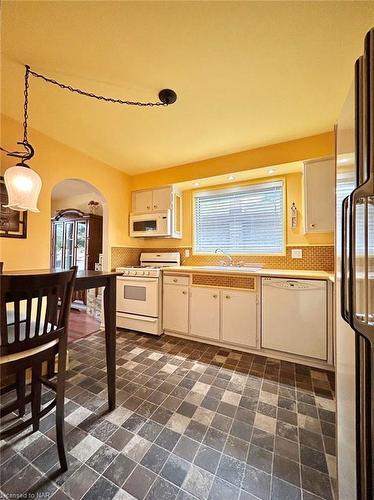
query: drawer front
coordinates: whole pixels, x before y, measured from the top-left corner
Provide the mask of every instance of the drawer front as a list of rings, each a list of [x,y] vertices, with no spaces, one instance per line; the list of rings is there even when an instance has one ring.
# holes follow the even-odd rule
[[[164,275],[164,276],[163,280],[165,284],[186,285],[187,287],[189,284],[189,277],[187,276],[167,275]]]

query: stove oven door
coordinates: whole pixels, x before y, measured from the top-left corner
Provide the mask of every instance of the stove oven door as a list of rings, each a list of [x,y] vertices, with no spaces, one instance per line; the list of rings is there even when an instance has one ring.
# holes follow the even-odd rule
[[[132,314],[157,318],[159,314],[159,279],[150,277],[128,277],[122,276],[117,278],[117,312]]]

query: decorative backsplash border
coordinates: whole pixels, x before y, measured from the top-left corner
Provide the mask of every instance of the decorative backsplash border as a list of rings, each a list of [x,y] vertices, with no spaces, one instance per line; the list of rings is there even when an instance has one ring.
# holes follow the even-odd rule
[[[205,274],[201,273],[192,273],[192,284],[195,285],[216,287],[233,288],[237,288],[249,290],[255,290],[256,286],[256,281],[255,277],[249,276],[227,275],[222,274],[218,275],[213,273]]]
[[[238,262],[262,264],[265,268],[278,269],[307,270],[325,271],[332,272],[334,269],[334,246],[297,246],[287,247],[285,256],[258,256],[238,255],[234,257],[234,261]],[[192,266],[199,265],[219,265],[223,259],[223,255],[192,255],[192,248],[147,248],[111,247],[111,265],[112,269],[123,266],[139,265],[140,252],[179,252],[181,255],[181,264]],[[292,248],[302,248],[302,259],[292,259],[291,254]],[[190,256],[186,258],[186,250],[190,250]]]

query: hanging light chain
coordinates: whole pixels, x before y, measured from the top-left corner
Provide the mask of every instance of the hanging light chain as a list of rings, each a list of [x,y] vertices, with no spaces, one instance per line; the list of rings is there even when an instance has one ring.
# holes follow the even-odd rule
[[[173,104],[177,99],[177,95],[174,90],[168,89],[164,89],[159,92],[159,97],[160,101],[156,102],[144,102],[125,100],[99,95],[79,89],[50,78],[31,70],[30,66],[25,65],[24,103],[23,140],[17,143],[24,146],[27,152],[10,151],[0,146],[0,150],[13,157],[21,158],[23,162],[31,158],[34,154],[34,149],[28,141],[28,121],[29,87],[29,76],[31,75],[44,81],[74,93],[102,101],[125,105],[143,107],[164,107]]]
[[[160,102],[144,102],[125,100],[99,95],[76,88],[69,85],[64,84],[53,79],[47,77],[36,72],[32,70],[26,65],[26,71],[35,77],[43,80],[48,83],[55,85],[61,88],[69,91],[75,93],[99,100],[114,103],[133,106],[147,107],[162,106],[168,106],[168,103]],[[26,96],[26,88],[25,90],[25,98]]]
[[[27,127],[28,123],[28,99],[29,81],[29,77],[30,69],[28,65],[26,65],[25,76],[24,98],[24,119],[23,126],[24,130],[23,141],[24,144],[28,144],[28,131]]]

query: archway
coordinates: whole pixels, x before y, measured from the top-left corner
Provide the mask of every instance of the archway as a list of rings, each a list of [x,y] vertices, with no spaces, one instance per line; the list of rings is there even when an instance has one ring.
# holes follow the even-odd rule
[[[83,179],[71,178],[60,181],[55,185],[51,192],[51,266],[57,269],[66,269],[73,265],[77,265],[79,270],[93,270],[108,269],[108,208],[105,198],[95,186]],[[100,328],[102,305],[102,299],[101,290],[91,290],[74,293],[70,318],[69,341],[75,341],[92,333]]]

